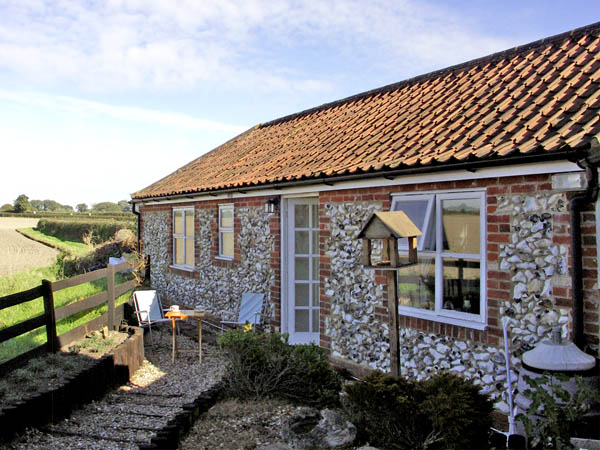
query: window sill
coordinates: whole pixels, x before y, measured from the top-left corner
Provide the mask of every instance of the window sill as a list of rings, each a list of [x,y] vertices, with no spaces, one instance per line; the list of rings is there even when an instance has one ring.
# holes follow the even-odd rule
[[[219,256],[215,256],[215,258],[216,260],[227,261],[231,262],[234,261],[234,257]]]
[[[169,268],[174,269],[180,270],[182,271],[193,272],[195,271],[195,267],[188,266],[170,265]]]
[[[470,320],[439,315],[425,310],[416,310],[400,307],[398,310],[399,315],[417,318],[461,327],[482,331],[487,330],[487,324],[482,322],[477,322]]]

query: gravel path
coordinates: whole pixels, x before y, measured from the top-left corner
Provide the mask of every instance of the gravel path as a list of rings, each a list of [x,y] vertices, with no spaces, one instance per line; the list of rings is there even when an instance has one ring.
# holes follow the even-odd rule
[[[56,262],[57,250],[51,248],[27,238],[15,231],[17,228],[34,227],[37,225],[38,219],[19,218],[10,218],[2,217],[0,220],[0,276],[5,276],[29,270],[34,268],[47,266]]]
[[[93,402],[74,412],[68,419],[41,429],[29,429],[5,448],[14,449],[71,449],[75,448],[98,449],[135,449],[140,444],[148,444],[157,431],[182,410],[183,405],[191,402],[221,379],[223,375],[223,365],[217,353],[214,345],[203,344],[203,355],[202,364],[198,363],[197,355],[181,353],[174,365],[171,361],[171,334],[167,327],[163,326],[162,331],[153,333],[155,348],[149,346],[147,336],[146,359],[143,365],[134,375],[128,384],[110,392],[102,400]],[[194,349],[197,345],[195,339],[182,335],[179,340],[183,348]],[[193,336],[195,326],[189,330]]]

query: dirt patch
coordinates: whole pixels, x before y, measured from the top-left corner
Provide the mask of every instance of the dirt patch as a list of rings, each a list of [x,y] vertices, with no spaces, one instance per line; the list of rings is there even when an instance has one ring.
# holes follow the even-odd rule
[[[25,237],[15,231],[17,228],[34,227],[37,225],[38,219],[17,218],[0,218],[0,277],[14,274],[32,269],[51,265],[55,263],[58,251],[39,243]]]
[[[68,349],[71,353],[75,353],[96,359],[109,352],[125,341],[129,335],[126,333],[109,330],[105,327],[100,331],[94,331],[84,338],[69,346]]]

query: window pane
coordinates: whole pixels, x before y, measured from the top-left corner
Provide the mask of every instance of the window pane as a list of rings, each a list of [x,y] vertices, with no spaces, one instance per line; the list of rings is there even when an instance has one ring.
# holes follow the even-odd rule
[[[312,280],[318,281],[319,279],[319,258],[318,256],[312,258],[313,262],[312,271]]]
[[[309,310],[295,310],[295,332],[309,332]]]
[[[194,215],[193,211],[186,211],[185,214],[185,235],[193,237],[194,235]]]
[[[193,266],[194,264],[194,240],[192,239],[185,239],[186,252],[185,255],[185,264],[188,265]]]
[[[428,256],[419,256],[418,260],[418,264],[404,268],[398,271],[398,303],[402,306],[407,306],[430,310],[435,310],[435,258]],[[402,261],[401,255],[401,262],[407,262],[407,260]]]
[[[231,232],[221,232],[221,250],[220,255],[225,256],[234,257],[234,234]]]
[[[318,212],[319,208],[318,205],[311,205],[312,219],[311,223],[311,227],[317,229],[319,228],[319,221]]]
[[[175,238],[175,256],[174,260],[176,265],[184,265],[184,239],[182,238]]]
[[[312,306],[318,307],[320,303],[319,298],[320,297],[319,290],[319,284],[315,284],[317,283],[313,284],[312,285],[312,289],[313,293],[312,300]]]
[[[308,257],[295,257],[295,280],[309,280],[309,261]]]
[[[480,199],[452,199],[442,201],[443,227],[443,249],[450,252],[480,254]]]
[[[296,231],[294,235],[295,241],[295,254],[309,254],[309,231]]]
[[[233,209],[231,208],[225,208],[220,210],[220,226],[225,228],[229,228],[233,227]]]
[[[295,283],[295,306],[309,306],[309,284]]]
[[[443,258],[443,301],[442,306],[444,309],[461,311],[476,314],[480,314],[480,261],[472,259]]]
[[[419,200],[417,201],[399,201],[395,203],[394,209],[395,211],[402,210],[421,231],[423,227],[428,204],[428,200]]]
[[[423,236],[418,238],[420,243],[421,240],[426,240],[422,247],[426,250],[435,250],[434,245],[435,227],[427,227],[425,221],[429,200],[417,200],[413,201],[399,201],[394,204],[394,211],[402,210],[419,229],[423,234]],[[399,239],[399,247],[406,249],[408,246],[408,239],[404,238],[405,239]]]
[[[174,214],[174,234],[183,234],[183,211],[175,211]]]
[[[313,231],[311,232],[312,238],[312,247],[311,252],[314,254],[319,254],[319,232],[317,231]]]
[[[308,228],[309,222],[309,205],[295,205],[294,210],[294,226],[297,228]]]
[[[312,312],[312,331],[315,332],[319,332],[319,310],[317,309],[313,309]]]

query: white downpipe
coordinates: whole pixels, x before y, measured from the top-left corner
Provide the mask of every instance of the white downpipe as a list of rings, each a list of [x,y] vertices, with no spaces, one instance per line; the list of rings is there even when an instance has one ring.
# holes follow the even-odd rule
[[[515,434],[515,415],[513,398],[512,389],[512,383],[510,367],[510,355],[509,351],[508,330],[508,326],[509,320],[506,316],[502,318],[505,353],[505,358],[507,381],[508,386],[509,408],[509,429],[508,436]]]

